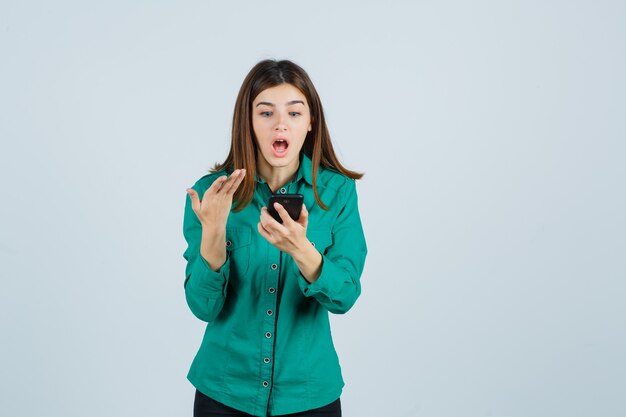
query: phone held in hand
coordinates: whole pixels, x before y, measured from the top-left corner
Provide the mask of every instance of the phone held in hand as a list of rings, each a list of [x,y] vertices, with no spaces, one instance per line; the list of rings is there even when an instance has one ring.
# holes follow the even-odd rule
[[[279,214],[274,207],[274,203],[277,202],[283,206],[289,214],[293,220],[298,220],[300,213],[302,209],[303,201],[303,194],[278,194],[270,196],[267,207],[269,214],[277,221],[282,224],[283,222]]]

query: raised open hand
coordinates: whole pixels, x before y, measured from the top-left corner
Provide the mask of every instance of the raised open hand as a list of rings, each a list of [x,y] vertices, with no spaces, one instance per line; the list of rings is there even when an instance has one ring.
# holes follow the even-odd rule
[[[233,201],[233,195],[245,176],[245,169],[237,169],[228,177],[224,175],[216,179],[206,191],[200,201],[198,194],[194,189],[189,188],[185,191],[190,195],[193,210],[203,226],[221,227],[225,228]]]

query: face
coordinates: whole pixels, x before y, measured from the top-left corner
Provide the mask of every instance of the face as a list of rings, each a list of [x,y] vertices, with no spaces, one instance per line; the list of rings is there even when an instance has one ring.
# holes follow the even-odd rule
[[[304,95],[291,84],[283,84],[263,90],[252,102],[252,124],[258,148],[257,159],[259,164],[268,165],[272,167],[295,167],[299,162],[299,154],[307,134],[312,128],[309,106]]]

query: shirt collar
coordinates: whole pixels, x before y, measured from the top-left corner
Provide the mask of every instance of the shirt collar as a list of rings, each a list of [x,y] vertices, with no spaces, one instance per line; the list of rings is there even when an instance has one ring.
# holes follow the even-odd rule
[[[299,167],[296,173],[295,178],[292,182],[298,182],[303,179],[309,184],[312,185],[312,161],[304,152],[300,152],[300,160]],[[255,173],[255,182],[265,183],[265,181]]]

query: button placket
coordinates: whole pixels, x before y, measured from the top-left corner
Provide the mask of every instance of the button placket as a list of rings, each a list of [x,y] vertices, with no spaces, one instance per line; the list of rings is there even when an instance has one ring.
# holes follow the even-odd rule
[[[262,371],[259,376],[263,387],[271,387],[274,368],[273,364],[276,339],[275,335],[276,327],[278,286],[280,279],[280,265],[281,255],[280,251],[275,251],[276,256],[271,256],[268,260],[268,265],[270,270],[267,276],[266,286],[267,292],[265,296],[265,312],[263,321],[265,329],[262,345],[263,346],[261,355],[259,359],[262,361]]]

